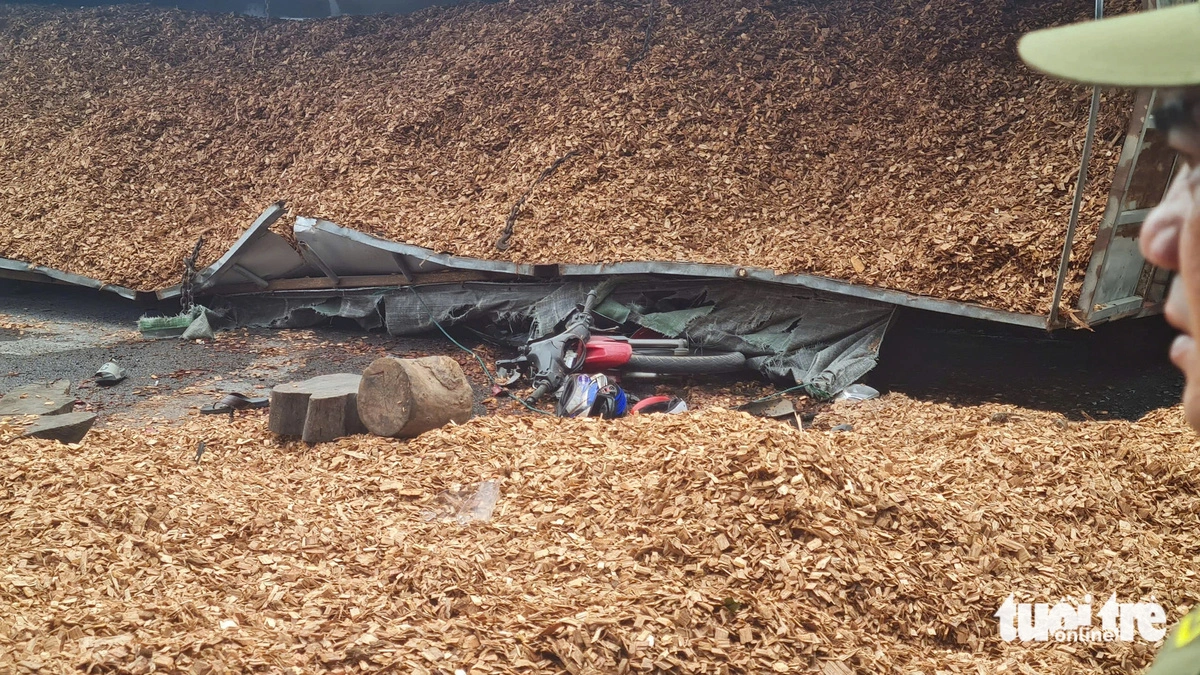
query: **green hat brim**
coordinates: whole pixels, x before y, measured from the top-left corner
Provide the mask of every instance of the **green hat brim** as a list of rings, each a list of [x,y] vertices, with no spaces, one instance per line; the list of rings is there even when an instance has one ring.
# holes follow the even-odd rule
[[[1200,4],[1189,4],[1112,18],[1035,31],[1024,36],[1018,43],[1018,54],[1031,68],[1056,77],[1092,85],[1130,87],[1183,87],[1200,85]]]

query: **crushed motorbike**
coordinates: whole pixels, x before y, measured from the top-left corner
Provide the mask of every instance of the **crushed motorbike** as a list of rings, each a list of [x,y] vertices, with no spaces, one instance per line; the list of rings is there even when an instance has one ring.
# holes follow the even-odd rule
[[[583,416],[618,417],[635,408],[638,402],[620,387],[619,380],[654,379],[663,375],[704,375],[737,372],[745,368],[745,356],[739,352],[704,352],[692,349],[686,339],[645,338],[610,335],[593,335],[594,321],[592,312],[603,289],[595,289],[589,292],[583,305],[569,317],[560,333],[531,341],[520,349],[517,358],[497,361],[497,384],[504,386],[515,384],[525,374],[534,390],[523,402],[531,406],[548,393],[558,393],[557,415],[570,417]],[[686,405],[672,404],[664,407],[663,411],[678,412],[686,409]],[[639,409],[648,412],[657,408],[644,406]]]

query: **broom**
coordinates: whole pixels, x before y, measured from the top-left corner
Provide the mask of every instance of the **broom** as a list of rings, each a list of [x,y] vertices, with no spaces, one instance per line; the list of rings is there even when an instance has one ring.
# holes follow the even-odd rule
[[[174,316],[144,316],[138,319],[138,328],[144,337],[153,338],[177,337],[182,335],[199,314],[205,311],[202,306],[196,305],[191,309],[183,311],[179,314]]]

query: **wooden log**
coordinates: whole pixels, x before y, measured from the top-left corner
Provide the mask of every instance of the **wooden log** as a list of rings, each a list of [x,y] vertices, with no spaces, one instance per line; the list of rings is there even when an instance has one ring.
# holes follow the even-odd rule
[[[358,393],[359,414],[370,433],[382,436],[410,438],[450,422],[461,423],[471,418],[473,400],[471,387],[458,363],[446,356],[430,356],[417,359],[404,359],[385,357],[376,360],[364,370]]]
[[[361,376],[343,373],[321,376],[302,381],[278,385],[272,389],[269,422],[269,430],[280,435],[301,437],[305,442],[312,444],[324,442],[350,435],[365,433],[366,428],[359,419],[357,399]]]

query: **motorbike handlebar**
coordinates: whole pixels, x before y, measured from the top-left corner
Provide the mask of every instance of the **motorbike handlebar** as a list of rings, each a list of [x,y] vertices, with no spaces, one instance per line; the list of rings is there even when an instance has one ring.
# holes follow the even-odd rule
[[[535,405],[540,398],[546,393],[549,388],[549,383],[544,383],[536,387],[530,395],[524,401],[529,405]]]

